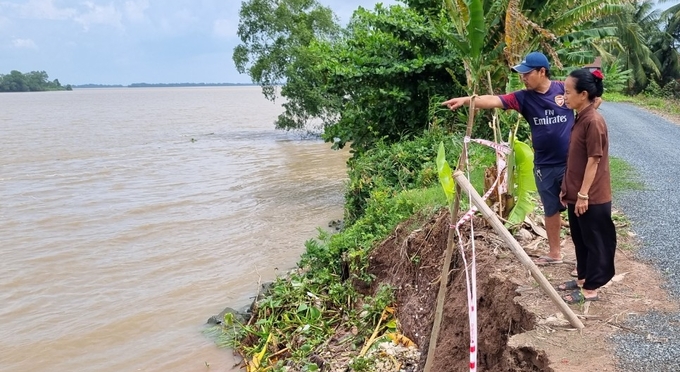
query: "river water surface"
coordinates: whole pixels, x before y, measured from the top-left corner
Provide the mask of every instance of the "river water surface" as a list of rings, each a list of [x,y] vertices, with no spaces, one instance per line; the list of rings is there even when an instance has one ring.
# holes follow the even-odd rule
[[[258,87],[223,87],[215,88],[151,88],[85,89],[68,92],[0,94],[0,323],[0,371],[236,371],[230,351],[218,348],[202,334],[206,320],[226,306],[238,307],[248,304],[259,280],[271,280],[280,271],[293,267],[304,247],[304,241],[315,236],[315,228],[342,217],[342,191],[347,153],[330,151],[328,144],[272,129],[281,107],[262,98]]]

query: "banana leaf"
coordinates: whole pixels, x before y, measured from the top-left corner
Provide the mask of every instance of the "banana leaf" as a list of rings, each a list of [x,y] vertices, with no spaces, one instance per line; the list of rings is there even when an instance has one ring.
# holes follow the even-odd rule
[[[438,173],[440,183],[445,193],[449,206],[453,201],[455,193],[455,185],[454,181],[452,177],[452,171],[446,159],[445,149],[442,141],[439,145],[438,152],[436,162]]]
[[[514,183],[516,186],[514,193],[516,200],[515,206],[508,217],[508,225],[512,226],[520,224],[525,218],[527,214],[534,210],[534,203],[531,197],[531,193],[536,191],[535,179],[533,173],[533,165],[534,155],[532,150],[526,143],[516,140],[513,142],[514,166]]]
[[[470,56],[473,60],[477,60],[480,56],[482,50],[485,45],[485,41],[487,33],[487,28],[485,22],[483,5],[481,0],[471,0],[469,4],[470,19],[467,28],[467,32],[470,43]]]
[[[515,140],[514,132],[512,130],[509,137],[508,142],[510,148],[510,152],[507,156],[506,180],[507,186],[507,193],[514,196],[515,194],[515,158],[515,154],[514,150]]]

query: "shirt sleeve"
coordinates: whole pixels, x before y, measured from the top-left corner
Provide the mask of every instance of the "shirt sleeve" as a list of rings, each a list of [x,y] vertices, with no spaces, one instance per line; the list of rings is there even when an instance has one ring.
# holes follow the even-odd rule
[[[498,95],[501,101],[505,110],[511,109],[516,111],[521,112],[521,103],[524,97],[524,90],[518,91],[502,95]]]
[[[601,118],[595,117],[590,123],[587,130],[586,135],[586,151],[588,157],[602,157],[604,153],[604,146],[606,146],[607,129],[604,120]]]

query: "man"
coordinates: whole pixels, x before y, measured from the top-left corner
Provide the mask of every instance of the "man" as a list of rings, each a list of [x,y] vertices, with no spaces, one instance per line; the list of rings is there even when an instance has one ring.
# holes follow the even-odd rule
[[[550,80],[550,65],[546,56],[539,52],[531,52],[519,65],[512,67],[513,72],[519,73],[526,89],[503,95],[482,95],[475,98],[475,108],[484,109],[499,108],[517,110],[526,120],[530,126],[535,157],[534,162],[534,173],[538,191],[544,207],[546,231],[549,245],[549,253],[534,261],[539,265],[545,265],[562,263],[560,240],[561,217],[560,212],[564,210],[559,195],[566,164],[570,133],[574,120],[573,110],[567,108],[564,102],[564,82]],[[470,97],[457,97],[441,103],[452,110],[470,104]],[[599,106],[599,100],[594,107]]]

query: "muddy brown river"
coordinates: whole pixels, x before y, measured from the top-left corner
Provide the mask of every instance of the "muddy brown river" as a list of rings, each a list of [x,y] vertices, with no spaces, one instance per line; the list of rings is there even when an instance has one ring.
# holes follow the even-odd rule
[[[278,272],[293,267],[304,247],[304,241],[316,235],[316,228],[342,216],[342,192],[348,153],[333,151],[321,141],[274,130],[273,122],[282,108],[263,99],[257,87],[205,87],[197,88],[143,88],[81,89],[70,92],[0,93],[0,297],[0,371],[236,371],[230,351],[218,348],[202,332],[206,319],[228,306],[237,307],[248,304],[259,280],[271,280]]]

